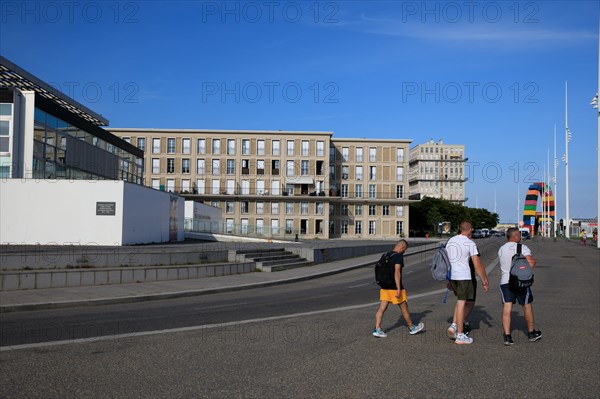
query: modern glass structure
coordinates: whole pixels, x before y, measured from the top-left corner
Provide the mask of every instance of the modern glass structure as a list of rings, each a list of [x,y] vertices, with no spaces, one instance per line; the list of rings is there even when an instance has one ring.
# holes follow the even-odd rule
[[[103,117],[90,110],[6,59],[0,56],[0,178],[11,178],[105,180],[120,180],[143,185],[144,166],[143,162],[144,152],[140,149],[103,129],[109,122]]]

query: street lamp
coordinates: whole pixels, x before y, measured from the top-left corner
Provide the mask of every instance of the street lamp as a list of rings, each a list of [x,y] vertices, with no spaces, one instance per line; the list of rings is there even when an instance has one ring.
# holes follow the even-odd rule
[[[570,240],[571,226],[570,222],[569,205],[569,182],[568,159],[568,145],[571,139],[571,135],[570,131],[568,127],[568,89],[567,82],[565,82],[565,154],[563,157],[565,164],[565,195],[566,217],[566,238]]]
[[[591,104],[598,112],[598,143],[597,148],[598,156],[598,186],[597,188],[598,192],[597,201],[597,205],[596,230],[600,225],[600,109],[598,101],[599,100],[598,91],[593,99],[592,98]],[[599,69],[598,84],[599,86],[598,89],[600,93],[600,42],[599,44],[599,64],[598,71]],[[596,245],[600,250],[600,240],[596,237]]]

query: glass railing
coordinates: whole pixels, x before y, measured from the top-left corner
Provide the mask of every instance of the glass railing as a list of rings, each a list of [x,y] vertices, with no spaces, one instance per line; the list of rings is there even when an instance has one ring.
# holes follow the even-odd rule
[[[226,222],[186,218],[184,224],[185,232],[198,233],[219,234],[254,238],[275,239],[291,241],[295,240],[300,231],[299,229],[291,229],[283,227],[262,226],[231,223]]]

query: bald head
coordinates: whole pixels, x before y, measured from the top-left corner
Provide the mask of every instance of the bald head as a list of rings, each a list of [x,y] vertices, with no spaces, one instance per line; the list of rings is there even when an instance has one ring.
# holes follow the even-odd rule
[[[402,239],[395,244],[395,245],[393,249],[394,252],[401,253],[405,252],[408,247],[408,243],[406,240]]]

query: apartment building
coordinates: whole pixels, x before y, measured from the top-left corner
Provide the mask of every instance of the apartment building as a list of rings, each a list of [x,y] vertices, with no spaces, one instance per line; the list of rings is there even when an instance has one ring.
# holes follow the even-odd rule
[[[239,225],[242,233],[251,230],[259,234],[263,229],[282,230],[287,234],[298,235],[302,238],[365,238],[398,237],[408,229],[408,201],[403,194],[407,178],[404,171],[408,166],[407,156],[410,140],[333,139],[333,132],[146,129],[134,128],[118,129],[113,127],[110,132],[145,151],[145,184],[155,189],[179,193],[184,196],[222,209],[222,219],[229,226]]]
[[[462,203],[467,201],[465,190],[465,164],[468,159],[464,154],[464,145],[450,144],[444,144],[442,140],[436,141],[431,140],[426,143],[417,145],[410,150],[409,193],[409,199],[419,200],[425,197],[439,198]]]

